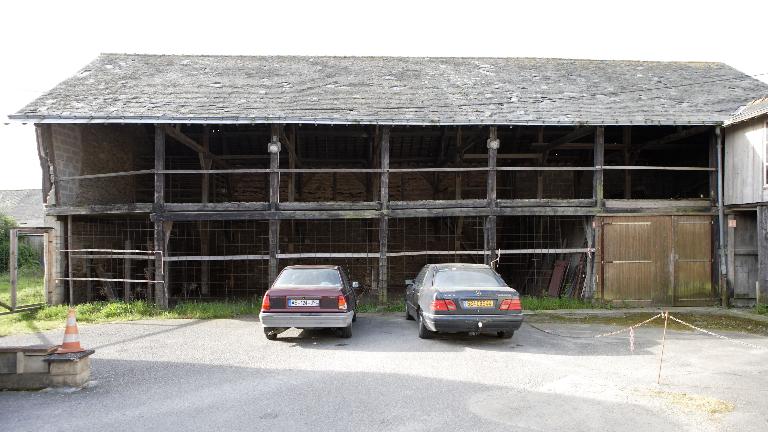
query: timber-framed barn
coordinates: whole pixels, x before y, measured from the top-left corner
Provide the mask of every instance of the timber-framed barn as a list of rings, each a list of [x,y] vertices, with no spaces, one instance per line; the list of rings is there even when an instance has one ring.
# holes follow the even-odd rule
[[[105,54],[10,117],[36,126],[49,233],[46,289],[51,303],[84,301],[99,298],[152,299],[162,306],[181,299],[246,298],[261,295],[283,265],[302,263],[339,263],[379,301],[396,301],[404,285],[426,262],[492,262],[509,284],[526,294],[563,295],[642,304],[708,304],[718,300],[725,262],[722,258],[721,126],[738,107],[768,91],[768,86],[724,64],[515,58],[270,57]]]

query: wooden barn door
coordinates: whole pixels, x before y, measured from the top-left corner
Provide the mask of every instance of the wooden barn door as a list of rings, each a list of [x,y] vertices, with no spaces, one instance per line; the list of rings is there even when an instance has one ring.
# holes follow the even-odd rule
[[[642,305],[673,305],[700,304],[714,299],[712,280],[712,245],[711,216],[628,216],[624,217],[600,217],[601,230],[599,255],[601,293],[604,300]]]
[[[694,305],[711,302],[716,296],[712,282],[712,218],[708,216],[672,216],[673,234],[673,246],[672,255],[674,263],[674,305]]]
[[[669,285],[668,270],[669,266],[666,235],[667,229],[665,217],[604,217],[601,224],[601,255],[602,291],[603,299],[607,301],[625,301],[631,304],[638,304],[664,303],[666,295],[666,289]]]

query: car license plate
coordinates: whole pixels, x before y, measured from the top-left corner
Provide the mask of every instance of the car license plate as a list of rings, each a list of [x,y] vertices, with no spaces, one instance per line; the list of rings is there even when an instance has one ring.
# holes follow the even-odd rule
[[[465,301],[465,307],[470,308],[490,308],[494,306],[494,301],[492,300],[469,300]]]
[[[289,299],[288,305],[291,307],[315,307],[319,306],[319,299]]]

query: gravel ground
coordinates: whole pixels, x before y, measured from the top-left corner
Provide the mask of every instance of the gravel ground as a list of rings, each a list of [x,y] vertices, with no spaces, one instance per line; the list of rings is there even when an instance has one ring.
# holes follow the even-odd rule
[[[92,380],[85,389],[32,392],[0,392],[0,422],[3,431],[126,430],[216,430],[429,431],[433,430],[612,431],[735,431],[768,430],[768,351],[754,351],[697,333],[668,332],[661,386],[656,384],[661,329],[643,327],[636,331],[635,352],[630,353],[627,335],[597,339],[559,337],[546,334],[525,325],[510,341],[488,336],[447,336],[432,340],[417,339],[415,323],[393,314],[360,314],[352,339],[338,339],[331,332],[288,330],[275,343],[266,340],[256,319],[141,321],[80,327],[82,345],[94,349]],[[536,323],[547,330],[582,337],[615,327],[554,323]],[[60,341],[61,331],[0,338],[0,346]],[[740,335],[731,336],[768,348],[768,338]]]

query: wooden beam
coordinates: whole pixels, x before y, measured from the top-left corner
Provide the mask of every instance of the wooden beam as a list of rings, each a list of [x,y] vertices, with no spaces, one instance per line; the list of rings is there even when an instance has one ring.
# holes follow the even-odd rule
[[[603,167],[605,159],[604,158],[604,127],[597,127],[595,131],[594,163],[596,169],[593,175],[593,197],[596,202],[596,207],[601,208],[603,207],[604,193],[604,184]]]
[[[624,161],[624,165],[631,165],[631,156],[630,152],[631,146],[631,133],[632,131],[631,126],[624,126],[622,129],[622,140],[624,147],[623,151]],[[624,173],[624,199],[631,199],[632,191],[632,174],[630,170],[626,170]]]
[[[271,140],[269,144],[270,162],[270,179],[269,183],[270,187],[270,210],[274,212],[278,209],[280,184],[279,163],[279,156],[281,148],[280,140],[282,125],[278,124],[272,124],[271,129]],[[270,218],[269,223],[269,282],[270,284],[276,279],[278,272],[279,232],[280,221],[275,218]]]
[[[697,135],[712,130],[713,126],[696,126],[676,132],[660,138],[648,141],[636,146],[632,153],[636,154],[649,147],[667,144]]]
[[[549,151],[554,149],[564,144],[566,144],[594,133],[597,128],[590,126],[588,127],[580,127],[561,137],[554,140],[549,143],[544,147],[543,152]]]
[[[38,156],[42,174],[42,197],[44,205],[48,203],[48,197],[50,192],[53,187],[55,179],[53,162],[48,149],[52,147],[52,142],[51,125],[47,124],[36,124],[35,126]]]
[[[156,126],[155,129],[154,154],[154,165],[155,169],[154,180],[154,196],[153,207],[155,212],[161,211],[165,201],[165,176],[162,172],[165,168],[165,146],[166,142],[165,137],[165,127]]]
[[[211,170],[212,159],[206,155],[210,154],[210,127],[206,124],[203,128],[202,143],[203,152],[199,153],[201,169],[206,170]],[[198,224],[198,231],[200,239],[201,255],[208,255],[210,252],[210,234],[208,221],[200,221]],[[202,296],[208,296],[210,293],[210,261],[201,261],[200,284],[200,292]],[[201,192],[203,205],[208,204],[210,199],[210,174],[204,173],[202,177]]]
[[[388,217],[383,215],[379,217],[379,245],[378,282],[379,302],[382,304],[386,304],[388,300],[388,236]]]
[[[537,160],[542,158],[542,154],[538,153],[506,153],[502,154],[497,154],[497,159],[530,159]],[[488,158],[488,154],[465,154],[462,159],[472,160],[474,159],[479,160],[483,160]]]
[[[155,126],[155,140],[154,157],[155,175],[153,213],[160,214],[164,212],[165,200],[165,176],[162,171],[165,169],[165,159],[166,133],[170,128],[163,126]],[[165,247],[166,243],[162,220],[154,220],[154,250],[157,251],[154,264],[155,272],[154,278],[156,281],[165,280],[166,272],[162,259],[166,251]],[[167,308],[168,303],[166,295],[167,287],[155,286],[155,304],[161,308]]]
[[[381,128],[381,138],[379,144],[380,155],[379,159],[381,171],[380,176],[380,194],[381,214],[379,217],[379,247],[378,280],[379,302],[385,305],[388,301],[388,261],[387,257],[388,249],[388,217],[386,213],[388,211],[389,195],[389,171],[390,149],[390,128],[386,126]]]
[[[757,210],[757,240],[758,251],[757,288],[757,294],[760,298],[762,303],[765,304],[768,297],[768,206],[764,205],[758,205]]]
[[[186,146],[200,154],[215,161],[218,165],[227,166],[226,162],[220,159],[219,156],[212,153],[202,145],[193,139],[183,133],[179,129],[166,125],[160,126],[165,132],[169,136],[178,142]]]
[[[67,252],[67,274],[69,279],[68,284],[68,303],[70,306],[74,305],[74,281],[72,280],[73,276],[72,256],[71,252]],[[67,221],[66,246],[68,250],[69,250],[73,249],[73,245],[72,241],[73,235],[73,219],[71,215],[67,217]]]
[[[497,127],[490,127],[489,134],[489,138],[487,142],[488,160],[487,195],[487,204],[490,214],[486,219],[485,228],[485,245],[484,249],[488,252],[484,256],[485,263],[490,265],[494,262],[497,256],[496,239],[496,217],[494,212],[497,207],[497,174],[496,167],[497,161],[496,157],[500,144],[497,133]]]
[[[727,286],[733,288],[736,280],[736,270],[735,266],[737,253],[735,245],[736,215],[727,215],[727,224],[726,257],[728,273],[727,274]],[[756,249],[754,252],[759,253]]]
[[[15,228],[10,230],[9,263],[8,261],[10,276],[10,301],[11,311],[15,311],[17,306],[18,272],[18,232]]]
[[[709,175],[709,196],[712,203],[716,205],[718,196],[718,177],[717,168],[718,164],[717,143],[717,137],[714,133],[710,135],[709,147],[708,160],[711,171]]]

